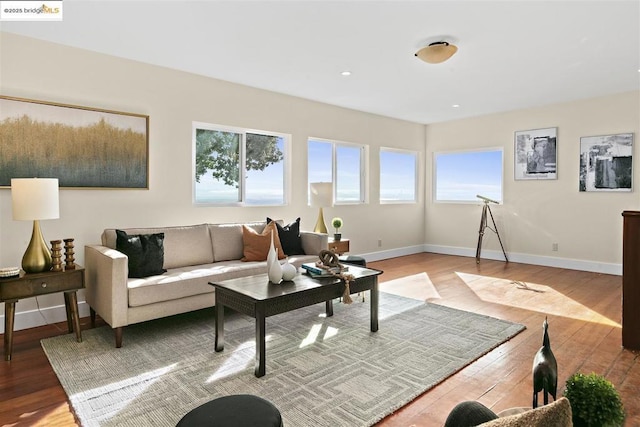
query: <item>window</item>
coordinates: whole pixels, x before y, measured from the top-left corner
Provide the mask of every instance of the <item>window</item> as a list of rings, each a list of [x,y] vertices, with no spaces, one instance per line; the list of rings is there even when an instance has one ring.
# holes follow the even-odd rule
[[[194,203],[205,205],[280,205],[286,204],[287,153],[290,137],[289,135],[233,128],[193,122],[194,167]]]
[[[497,201],[502,202],[503,156],[503,148],[490,148],[481,150],[434,153],[435,175],[434,184],[434,199],[438,202],[474,202],[480,200],[475,196],[480,195]]]
[[[416,202],[417,174],[417,153],[408,151],[386,148],[380,148],[380,203],[397,203]]]
[[[365,147],[361,145],[316,139],[308,139],[308,183],[315,182],[334,182],[334,198],[336,203],[364,203],[365,163]]]

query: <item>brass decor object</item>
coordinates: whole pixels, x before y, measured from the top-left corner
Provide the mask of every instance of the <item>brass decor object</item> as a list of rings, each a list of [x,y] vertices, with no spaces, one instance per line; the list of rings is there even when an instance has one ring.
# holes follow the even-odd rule
[[[33,220],[33,228],[31,240],[22,259],[22,268],[27,273],[37,273],[51,270],[52,260],[50,251],[40,229],[39,220],[59,218],[58,178],[12,178],[11,183],[13,220]]]
[[[65,269],[70,270],[75,269],[74,246],[74,240],[75,239],[71,238],[64,239],[65,244],[64,249],[65,247]]]
[[[62,240],[51,240],[51,252],[52,264],[51,271],[58,272],[62,271]]]

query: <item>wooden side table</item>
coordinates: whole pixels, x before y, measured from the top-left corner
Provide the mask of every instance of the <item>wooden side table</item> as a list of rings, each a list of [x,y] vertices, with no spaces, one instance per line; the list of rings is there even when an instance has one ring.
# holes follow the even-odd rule
[[[22,270],[19,276],[10,278],[0,278],[0,301],[5,303],[4,357],[6,361],[11,361],[15,308],[15,303],[21,299],[60,292],[64,292],[65,306],[69,333],[75,332],[77,341],[82,342],[77,301],[76,291],[85,287],[84,280],[84,268],[77,265],[75,269],[56,272],[50,272],[27,274]]]
[[[347,252],[349,252],[349,239],[342,239],[337,241],[335,240],[331,237],[329,237],[328,242],[328,249],[334,252],[339,255],[341,255]]]

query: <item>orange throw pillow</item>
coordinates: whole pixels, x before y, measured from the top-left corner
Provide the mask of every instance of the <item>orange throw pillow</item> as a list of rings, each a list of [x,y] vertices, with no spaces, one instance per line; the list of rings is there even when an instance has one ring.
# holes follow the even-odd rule
[[[273,238],[274,246],[277,252],[279,260],[286,257],[280,243],[276,226],[274,222],[270,222],[260,234],[251,228],[244,225],[242,226],[243,234],[243,257],[240,261],[266,261],[271,242],[271,236],[273,232]]]

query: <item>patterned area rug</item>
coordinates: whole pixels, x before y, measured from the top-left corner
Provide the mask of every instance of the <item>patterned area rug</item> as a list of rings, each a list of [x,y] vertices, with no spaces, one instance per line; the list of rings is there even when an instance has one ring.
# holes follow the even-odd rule
[[[254,377],[255,336],[253,319],[233,312],[225,317],[225,350],[217,354],[214,350],[214,310],[206,310],[126,327],[123,348],[115,349],[112,329],[104,327],[83,331],[83,343],[77,343],[72,334],[42,340],[42,346],[68,396],[76,414],[83,426],[174,426],[185,413],[210,399],[231,394],[253,394],[263,397],[276,405],[282,413],[285,426],[295,427],[314,426],[370,426],[409,402],[487,352],[523,330],[524,326],[493,318],[381,292],[380,305],[380,329],[376,334],[369,331],[369,300],[362,304],[359,299],[351,305],[334,304],[334,316],[325,318],[322,304],[267,318],[267,374],[261,378]]]

